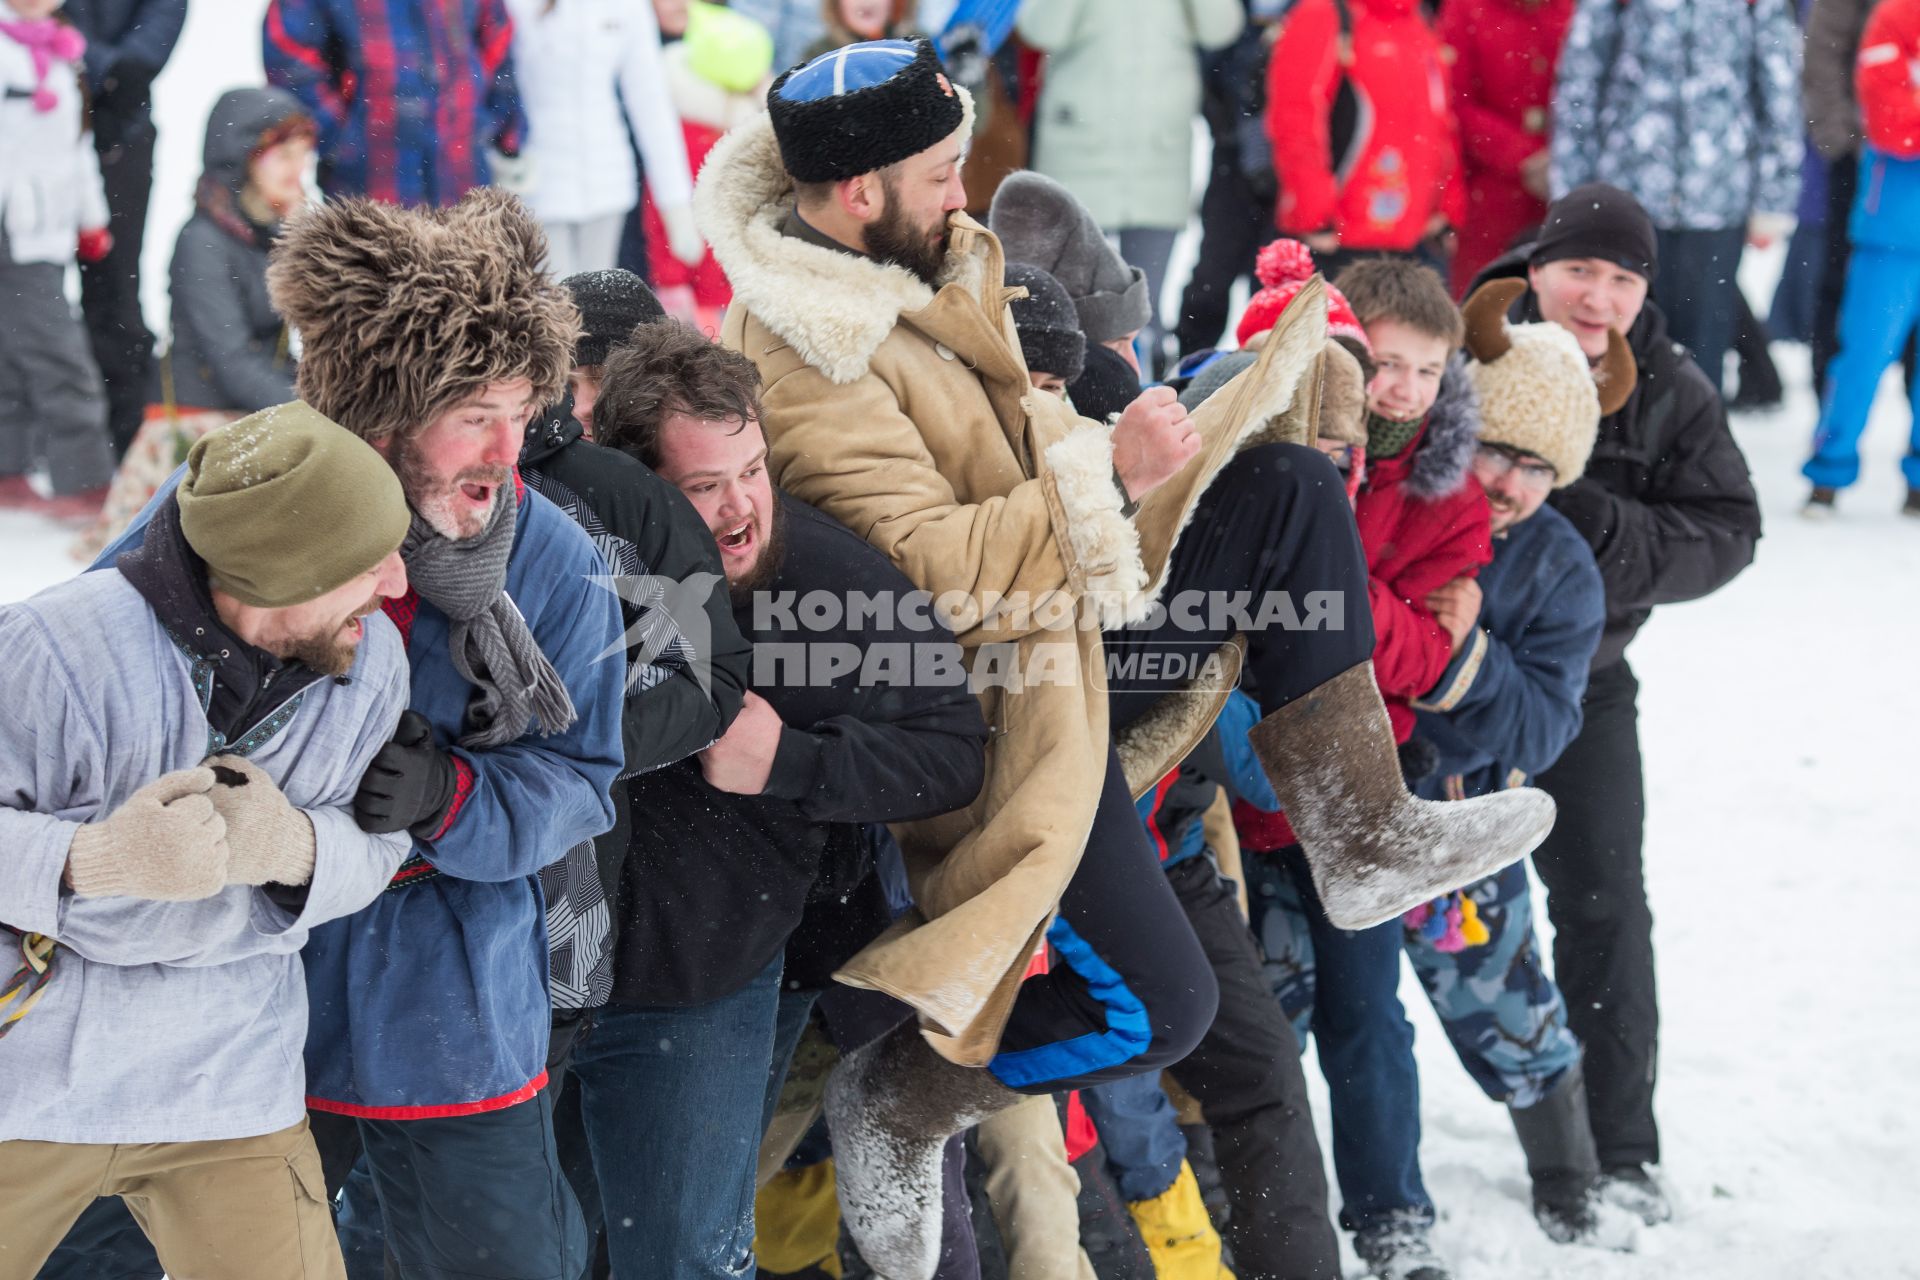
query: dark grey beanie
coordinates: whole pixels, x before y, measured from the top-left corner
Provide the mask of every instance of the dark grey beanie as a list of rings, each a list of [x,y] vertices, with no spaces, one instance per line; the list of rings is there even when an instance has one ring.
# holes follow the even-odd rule
[[[584,330],[574,352],[574,366],[603,364],[611,348],[625,342],[638,325],[655,323],[665,317],[665,310],[643,278],[625,269],[614,268],[578,273],[561,281],[561,285],[570,293],[581,316]]]
[[[1065,289],[1047,271],[1028,263],[1007,263],[1004,280],[1007,286],[1027,288],[1028,296],[1010,303],[1025,361],[1030,372],[1054,374],[1070,383],[1080,377],[1085,361],[1086,339],[1080,328],[1077,313]]]
[[[1092,216],[1063,185],[1037,172],[1021,171],[1009,175],[998,188],[989,210],[989,227],[1001,241],[1009,261],[1029,263],[1047,271],[1065,288],[1078,313],[1081,329],[1090,343],[1098,344],[1124,338],[1146,326],[1152,313],[1144,271],[1126,263],[1105,238]]]

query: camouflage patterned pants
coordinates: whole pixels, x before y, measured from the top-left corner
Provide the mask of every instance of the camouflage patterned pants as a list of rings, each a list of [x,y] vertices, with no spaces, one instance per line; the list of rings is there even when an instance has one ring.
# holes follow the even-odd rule
[[[1405,950],[1461,1062],[1489,1099],[1523,1108],[1541,1099],[1580,1058],[1580,1045],[1568,1027],[1565,1004],[1558,988],[1544,970],[1532,922],[1529,878],[1524,860],[1466,889],[1490,935],[1488,942],[1451,953],[1438,950],[1411,928],[1404,930]],[[1304,1042],[1313,1005],[1314,963],[1311,939],[1300,900],[1281,877],[1258,930],[1267,958],[1267,971],[1275,992]]]

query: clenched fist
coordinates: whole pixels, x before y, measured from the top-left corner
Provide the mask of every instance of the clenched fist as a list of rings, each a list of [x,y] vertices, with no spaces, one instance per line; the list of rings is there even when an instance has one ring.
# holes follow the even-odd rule
[[[722,736],[699,754],[699,761],[706,783],[720,791],[742,795],[760,795],[765,789],[784,726],[777,712],[755,692],[747,691],[741,709]]]
[[[1158,385],[1142,392],[1121,414],[1112,434],[1114,467],[1130,501],[1139,501],[1179,471],[1201,449],[1200,437],[1172,388]]]
[[[1453,653],[1458,654],[1477,624],[1483,601],[1482,591],[1473,578],[1463,576],[1455,578],[1428,595],[1425,604],[1451,639]]]
[[[216,776],[206,766],[167,773],[134,793],[106,820],[78,828],[70,844],[66,879],[80,897],[125,897],[161,901],[189,901],[209,897],[225,886],[230,855],[225,823],[208,797]]]

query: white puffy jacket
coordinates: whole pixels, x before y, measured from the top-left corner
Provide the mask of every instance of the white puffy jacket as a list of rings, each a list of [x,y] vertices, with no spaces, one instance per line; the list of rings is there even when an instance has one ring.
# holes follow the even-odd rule
[[[77,65],[54,63],[45,81],[58,97],[53,111],[38,112],[30,99],[36,83],[32,59],[25,47],[0,34],[0,221],[5,227],[9,258],[16,262],[73,263],[77,237],[82,229],[104,228],[108,223],[108,210],[91,135],[84,131],[82,102]]]
[[[537,217],[546,222],[578,222],[626,212],[638,203],[640,190],[625,127],[630,121],[656,201],[664,206],[690,204],[692,184],[682,131],[668,95],[656,18],[646,0],[506,0],[514,24],[513,53],[518,89],[528,122],[526,153],[532,160],[532,189],[525,199]]]

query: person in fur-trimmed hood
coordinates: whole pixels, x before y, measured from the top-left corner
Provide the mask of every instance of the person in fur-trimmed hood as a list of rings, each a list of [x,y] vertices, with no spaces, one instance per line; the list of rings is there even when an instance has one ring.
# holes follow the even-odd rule
[[[997,238],[965,214],[960,165],[972,107],[927,44],[882,40],[839,50],[785,73],[769,92],[769,116],[735,131],[715,149],[696,188],[696,215],[736,291],[721,337],[761,368],[772,464],[782,487],[861,533],[942,605],[971,663],[993,737],[981,797],[953,816],[898,827],[918,910],[838,971],[840,981],[892,993],[914,1007],[921,1023],[846,1056],[826,1096],[847,1223],[866,1258],[889,1277],[927,1276],[935,1262],[940,1146],[951,1133],[1032,1093],[1141,1074],[1182,1058],[1212,1019],[1214,981],[1132,811],[1131,794],[1164,774],[1211,721],[1231,676],[1215,666],[1190,698],[1171,698],[1236,631],[1235,619],[1152,610],[1161,597],[1205,603],[1240,591],[1266,604],[1341,600],[1342,619],[1248,628],[1247,660],[1264,692],[1256,748],[1304,832],[1332,908],[1350,925],[1392,918],[1417,884],[1467,880],[1518,857],[1551,827],[1551,806],[1506,795],[1459,806],[1416,807],[1406,794],[1370,666],[1371,630],[1358,615],[1365,568],[1336,473],[1305,441],[1315,426],[1326,321],[1322,285],[1304,287],[1251,369],[1189,418],[1166,387],[1147,390],[1106,427],[1033,390],[1013,326]],[[1061,956],[1048,975],[1020,982],[1042,936]],[[1185,653],[1174,680],[1146,674]]]
[[[551,501],[524,486],[515,466],[533,412],[561,397],[580,325],[572,301],[542,270],[545,240],[531,214],[511,195],[483,188],[446,210],[409,209],[353,198],[293,218],[271,253],[267,280],[274,303],[305,341],[296,387],[309,404],[372,444],[399,476],[413,519],[401,549],[412,589],[384,607],[400,630],[412,672],[411,707],[361,778],[352,809],[363,830],[411,835],[411,851],[384,892],[357,915],[315,929],[303,953],[311,1012],[307,1041],[308,1101],[323,1148],[362,1144],[382,1209],[387,1247],[407,1274],[468,1273],[477,1249],[506,1275],[576,1275],[584,1265],[584,1226],[556,1159],[548,1093],[549,963],[539,870],[613,825],[609,790],[622,768],[623,675],[620,606],[594,542]],[[103,557],[109,561],[143,541],[153,504]]]

